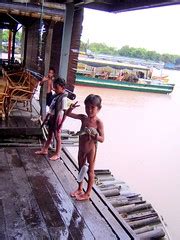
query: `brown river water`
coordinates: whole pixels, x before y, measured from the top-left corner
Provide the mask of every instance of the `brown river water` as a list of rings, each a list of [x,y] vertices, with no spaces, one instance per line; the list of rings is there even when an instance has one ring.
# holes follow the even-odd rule
[[[163,217],[169,232],[173,240],[180,240],[180,209],[179,205],[180,201],[180,111],[180,71],[168,71],[171,81],[176,84],[175,88],[172,94],[168,95],[164,94],[150,93],[120,90],[97,88],[81,86],[76,86],[75,91],[77,95],[77,100],[81,106],[75,112],[80,113],[84,113],[84,106],[83,102],[86,96],[91,93],[99,94],[102,98],[103,102],[103,106],[98,116],[103,120],[105,129],[105,142],[98,145],[98,151],[96,161],[96,169],[110,169],[115,177],[126,182],[132,191],[139,193],[156,208],[159,214]],[[79,120],[67,119],[63,127],[76,131],[80,129],[80,124]],[[77,149],[71,150],[76,158]]]

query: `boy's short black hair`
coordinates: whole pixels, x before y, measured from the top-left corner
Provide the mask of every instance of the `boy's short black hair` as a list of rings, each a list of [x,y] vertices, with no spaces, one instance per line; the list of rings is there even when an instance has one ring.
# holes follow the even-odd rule
[[[102,101],[101,97],[98,95],[91,94],[87,96],[84,102],[85,105],[90,104],[96,106],[100,109],[101,109],[102,105],[101,106]]]
[[[52,70],[55,74],[55,69],[52,67],[50,67],[49,70],[50,72]]]
[[[64,88],[65,88],[65,86],[66,84],[64,79],[60,77],[59,77],[55,79],[53,83],[53,85],[59,85]]]

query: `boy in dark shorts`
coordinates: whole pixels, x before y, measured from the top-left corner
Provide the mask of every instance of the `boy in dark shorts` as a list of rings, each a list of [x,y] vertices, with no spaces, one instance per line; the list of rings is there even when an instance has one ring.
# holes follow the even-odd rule
[[[65,82],[62,78],[59,78],[55,79],[53,84],[55,93],[56,93],[51,103],[49,110],[49,112],[46,117],[46,122],[48,119],[48,124],[49,128],[47,141],[45,143],[43,147],[40,151],[35,152],[36,154],[47,155],[48,153],[48,149],[51,143],[53,135],[55,136],[56,142],[56,149],[55,154],[49,159],[52,160],[57,160],[60,158],[61,146],[61,128],[63,123],[65,119],[65,111],[67,107],[67,95],[65,91]]]
[[[49,106],[50,106],[52,99],[52,98],[53,82],[55,78],[55,72],[54,68],[50,68],[48,73],[46,77],[45,75],[40,83],[40,86],[43,86],[46,82],[47,84],[47,88],[46,101],[46,105]],[[41,87],[40,94],[41,95],[42,95],[42,89]],[[41,96],[39,97],[41,98]]]

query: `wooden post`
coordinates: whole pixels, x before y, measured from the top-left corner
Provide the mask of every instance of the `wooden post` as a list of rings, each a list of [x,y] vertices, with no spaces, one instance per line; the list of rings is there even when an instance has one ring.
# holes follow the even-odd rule
[[[27,30],[28,32],[27,28],[23,26],[22,28],[22,32],[21,47],[21,62],[25,68],[26,62],[26,58],[27,44]]]
[[[71,45],[71,49],[69,59],[68,70],[67,77],[67,81],[68,89],[72,91],[73,91],[74,87],[74,84],[76,80],[76,72],[78,61],[78,54],[80,46],[80,38],[82,31],[82,24],[84,12],[83,8],[79,8],[81,9],[76,9],[76,11],[74,13],[73,25],[72,30]]]
[[[2,37],[3,31],[4,30],[0,29],[0,64],[2,64]]]
[[[12,48],[12,52],[11,63],[14,63],[15,57],[14,58],[15,52],[15,42],[16,34],[17,30],[14,30],[12,31],[13,35]]]
[[[53,22],[52,22],[49,27],[48,29],[48,33],[46,39],[46,45],[45,58],[44,56],[45,60],[45,67],[44,65],[45,71],[44,70],[46,76],[47,72],[48,73],[50,65],[51,49],[52,42],[53,30]],[[46,115],[46,103],[47,87],[47,83],[45,82],[41,88],[42,93],[41,98],[41,115],[43,120],[45,119]]]
[[[8,43],[8,63],[10,63],[11,55],[11,48],[12,36],[12,32],[13,31],[9,30],[9,34]]]
[[[50,66],[51,51],[52,43],[53,30],[54,22],[51,22],[50,26],[49,27],[47,36],[46,40],[46,44],[45,59],[45,74],[47,74],[49,70]]]
[[[72,3],[68,3],[67,5],[66,3],[66,11],[64,24],[63,33],[62,44],[60,60],[59,75],[67,81],[68,66],[70,50],[71,42],[72,31],[74,15],[74,6]]]

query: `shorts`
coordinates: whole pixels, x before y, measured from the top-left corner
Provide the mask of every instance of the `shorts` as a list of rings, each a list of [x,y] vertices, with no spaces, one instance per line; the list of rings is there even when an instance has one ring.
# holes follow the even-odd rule
[[[55,122],[55,116],[53,115],[52,117],[51,115],[48,121],[48,124],[49,130],[55,132],[55,131],[59,133],[60,131],[61,133],[61,124],[62,120],[61,116],[58,116]]]
[[[49,106],[50,106],[53,98],[52,95],[53,95],[52,92],[48,92],[50,93],[47,93],[46,98],[46,105]]]

